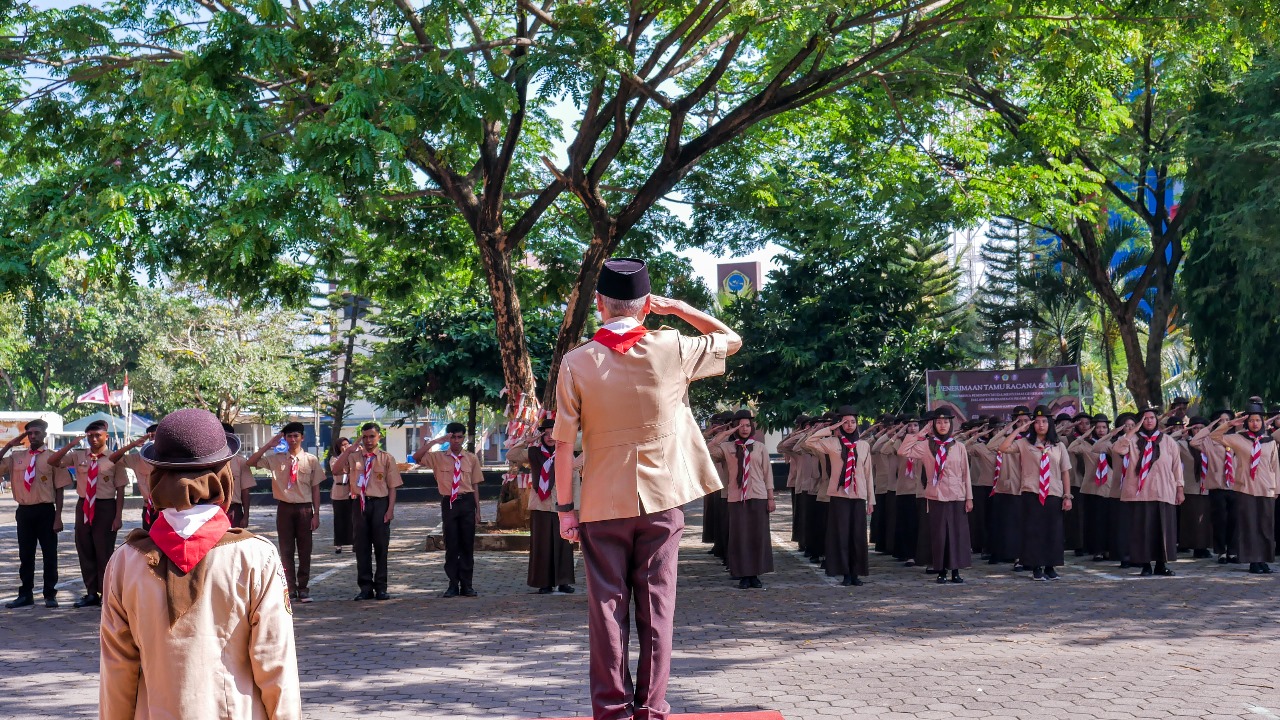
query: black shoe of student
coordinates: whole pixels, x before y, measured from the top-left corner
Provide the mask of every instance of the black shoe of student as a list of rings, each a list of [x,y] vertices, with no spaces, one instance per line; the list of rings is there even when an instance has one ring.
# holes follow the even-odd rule
[[[815,556],[811,558],[809,562],[812,564],[819,564],[823,561],[822,560],[821,556]]]
[[[914,560],[909,559],[905,561],[904,566],[904,567],[911,568],[909,567],[914,567],[916,564]]]
[[[1101,562],[1106,560],[1105,554],[1095,554],[1092,559],[1095,562]]]
[[[551,586],[545,586],[547,587],[542,587],[537,590],[537,593],[542,595],[551,594],[554,592],[554,588]]]
[[[1143,563],[1140,573],[1140,576],[1152,576],[1153,572],[1152,567],[1150,563]]]
[[[1013,572],[1020,572],[1027,571],[1029,568],[1019,562],[1015,562],[1012,568]]]
[[[1154,573],[1155,576],[1171,577],[1175,576],[1175,572],[1173,570],[1162,564],[1158,564],[1155,568]]]
[[[841,582],[841,586],[853,586],[853,576],[849,575],[844,575]]]
[[[32,606],[34,605],[34,600],[32,595],[20,595],[15,599],[5,604],[5,607],[9,609],[14,609]]]
[[[336,546],[334,552],[334,554],[340,554],[344,551],[343,550],[341,546]]]
[[[864,582],[858,576],[854,575],[851,580],[850,585],[855,586],[863,586]]]
[[[447,589],[443,594],[442,597],[447,598],[451,598],[456,597],[460,594],[458,586],[454,584],[450,584]]]
[[[1135,566],[1134,564],[1128,561],[1121,561],[1119,565],[1120,569],[1129,569]]]
[[[46,608],[58,608],[59,604],[57,600],[53,597],[49,597],[45,599],[44,604]]]
[[[370,600],[374,598],[374,592],[371,590],[363,590],[353,598],[353,601],[363,601]]]
[[[374,600],[381,601],[389,600],[391,597],[388,592],[384,591],[377,591],[374,596]]]
[[[1269,564],[1265,562],[1261,562],[1263,563],[1259,563],[1261,572],[1264,574],[1271,574],[1274,572],[1272,568],[1270,568]]]
[[[576,592],[574,586],[567,584],[562,584],[557,588],[560,593],[567,594],[572,594]]]
[[[924,574],[934,574],[940,571],[938,571],[932,568],[927,568],[925,569],[924,570]]]
[[[1081,549],[1077,549],[1073,552],[1076,557],[1082,557],[1086,554],[1085,550]]]
[[[712,549],[707,550],[707,554],[712,555],[716,554],[715,553],[715,549],[714,548]]]
[[[1207,549],[1202,549],[1193,550],[1193,558],[1198,559],[1206,559],[1212,557],[1211,552]]]
[[[1217,563],[1220,564],[1228,564],[1228,558],[1226,554],[1222,554],[1218,556]]]
[[[738,585],[737,584],[738,589],[748,589],[750,586],[750,582],[748,578],[744,577],[739,580]]]
[[[1060,578],[1058,574],[1053,566],[1047,566],[1044,571],[1044,575],[1046,579],[1051,580],[1056,580]]]
[[[461,590],[461,595],[464,597],[477,597],[478,595],[477,591],[471,586],[464,586]]]
[[[999,560],[993,557],[992,558],[988,560],[987,564],[992,565],[1000,564]]]
[[[1044,573],[1043,567],[1036,567],[1033,572],[1032,579],[1036,581],[1042,581],[1046,580]]]
[[[1238,556],[1229,556],[1228,561],[1231,564],[1238,564],[1241,562]]]
[[[101,606],[101,601],[100,596],[94,595],[84,595],[73,604],[76,609],[87,607],[96,607]]]
[[[761,580],[757,576],[752,576],[749,580],[749,584],[750,588],[757,589],[761,589],[764,587]]]
[[[938,574],[936,580],[937,584],[945,584],[948,582],[946,573],[944,572]]]
[[[958,571],[952,571],[950,582],[952,583],[961,584],[965,582]]]
[[[1253,562],[1249,564],[1248,572],[1252,574],[1261,574],[1262,572],[1260,567],[1260,563]]]

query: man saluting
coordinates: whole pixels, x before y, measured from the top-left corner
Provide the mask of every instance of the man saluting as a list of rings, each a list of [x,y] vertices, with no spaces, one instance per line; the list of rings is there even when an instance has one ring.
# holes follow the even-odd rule
[[[631,258],[606,261],[597,286],[597,307],[605,324],[592,339],[564,356],[557,385],[557,417],[553,433],[557,456],[570,457],[579,430],[586,460],[582,475],[580,511],[573,506],[572,463],[555,463],[557,506],[562,537],[571,542],[581,540],[587,577],[591,697],[594,719],[635,718],[663,720],[671,710],[665,699],[669,675],[678,547],[685,521],[680,506],[722,487],[686,398],[689,382],[723,373],[726,357],[740,349],[739,336],[718,320],[679,301],[652,295],[645,262]],[[704,335],[688,338],[667,327],[651,333],[641,324],[650,312],[682,318]],[[641,657],[634,683],[627,664],[630,607],[633,594]]]

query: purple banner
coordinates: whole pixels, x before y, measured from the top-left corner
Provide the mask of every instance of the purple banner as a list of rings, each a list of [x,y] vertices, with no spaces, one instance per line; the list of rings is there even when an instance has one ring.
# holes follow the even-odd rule
[[[1015,370],[926,370],[927,409],[932,410],[944,406],[949,406],[958,417],[969,419],[981,415],[992,415],[1006,420],[1015,406],[1024,405],[1030,408],[1042,404],[1047,406],[1052,414],[1067,413],[1075,415],[1081,408],[1082,387],[1079,366],[1060,366],[1049,368],[1022,368]]]

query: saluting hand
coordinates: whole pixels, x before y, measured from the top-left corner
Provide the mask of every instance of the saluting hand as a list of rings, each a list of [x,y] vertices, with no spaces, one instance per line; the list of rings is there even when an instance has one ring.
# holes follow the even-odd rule
[[[654,294],[650,294],[650,312],[659,315],[667,315],[678,314],[685,303],[681,301]]]

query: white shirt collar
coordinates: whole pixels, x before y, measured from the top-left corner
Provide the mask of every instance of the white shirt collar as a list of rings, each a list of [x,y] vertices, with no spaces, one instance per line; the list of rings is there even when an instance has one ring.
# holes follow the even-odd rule
[[[603,325],[602,328],[620,334],[639,326],[640,322],[632,317],[624,316],[615,319],[608,323]]]
[[[201,527],[215,516],[222,509],[218,506],[201,504],[186,510],[178,510],[171,508],[166,508],[161,511],[171,528],[180,536],[185,539],[192,537]]]

